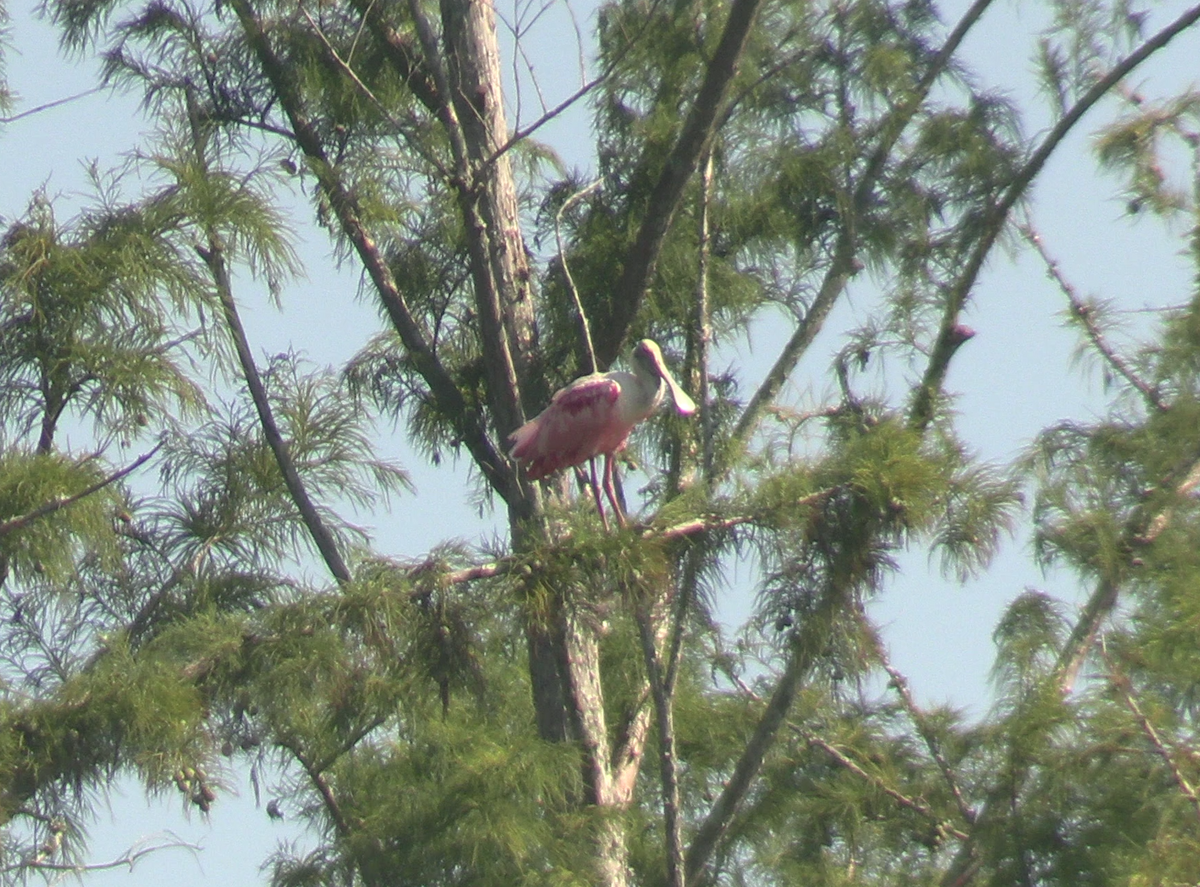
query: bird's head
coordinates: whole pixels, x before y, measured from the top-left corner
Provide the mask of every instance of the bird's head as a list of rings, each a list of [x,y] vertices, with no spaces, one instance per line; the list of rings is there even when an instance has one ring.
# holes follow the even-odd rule
[[[690,415],[696,411],[697,407],[695,403],[676,382],[667,367],[659,347],[655,342],[649,339],[643,339],[635,346],[632,356],[635,369],[639,372],[658,379],[666,385],[667,391],[676,410],[682,415]]]

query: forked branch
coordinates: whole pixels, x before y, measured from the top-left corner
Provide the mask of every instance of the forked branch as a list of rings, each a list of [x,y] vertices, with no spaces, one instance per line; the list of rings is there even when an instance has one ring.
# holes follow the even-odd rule
[[[104,862],[86,863],[54,862],[53,858],[41,859],[35,857],[1,867],[0,874],[7,874],[19,872],[26,873],[34,871],[68,874],[79,876],[89,873],[124,868],[132,870],[139,861],[148,856],[170,849],[185,849],[195,854],[200,852],[202,848],[198,845],[183,841],[168,832],[169,839],[155,843],[150,843],[150,838],[136,843],[120,856]]]

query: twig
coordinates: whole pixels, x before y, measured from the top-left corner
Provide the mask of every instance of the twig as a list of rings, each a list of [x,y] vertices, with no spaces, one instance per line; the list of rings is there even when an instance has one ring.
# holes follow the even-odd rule
[[[912,798],[889,786],[882,778],[869,773],[833,745],[818,737],[806,733],[796,726],[792,730],[802,737],[810,747],[818,748],[830,755],[838,764],[869,783],[893,799],[901,806],[912,810],[933,822],[939,831],[963,841],[968,837],[967,833],[940,819],[932,809],[923,801]]]
[[[589,320],[584,309],[576,284],[570,271],[561,234],[561,219],[566,210],[577,202],[593,192],[602,185],[604,179],[598,178],[566,199],[555,215],[555,236],[561,265],[579,317],[583,342],[590,365],[592,373],[597,373],[599,369],[593,344]]]
[[[54,100],[9,116],[0,116],[0,125],[12,123],[25,118],[86,97],[101,91],[104,87],[98,86],[64,98]]]
[[[326,50],[329,57],[337,68],[348,77],[357,89],[370,101],[374,104],[396,133],[403,136],[405,132],[404,122],[393,116],[390,110],[385,104],[362,80],[347,61],[342,58],[309,12],[301,5],[299,9]],[[450,173],[433,153],[426,150],[415,140],[405,137],[404,142],[445,179],[450,179]]]
[[[941,751],[940,744],[930,728],[927,719],[912,697],[906,677],[898,670],[884,659],[882,666],[891,678],[890,684],[897,692],[910,719],[913,723],[935,762],[938,766],[956,802],[960,813],[967,824],[973,824],[975,820],[975,812],[967,803],[958,784],[956,775]]]
[[[1071,314],[1081,322],[1088,337],[1096,349],[1113,368],[1121,376],[1140,392],[1149,404],[1160,411],[1168,408],[1157,389],[1138,376],[1124,359],[1106,339],[1096,320],[1094,309],[1080,298],[1075,288],[1062,272],[1059,262],[1049,252],[1043,240],[1031,223],[1025,222],[1019,228],[1022,235],[1035,249],[1044,263],[1047,273],[1057,284],[1070,303]]]
[[[1101,647],[1101,656],[1108,667],[1110,684],[1121,696],[1126,706],[1131,712],[1149,741],[1168,768],[1180,791],[1189,802],[1200,820],[1200,797],[1174,759],[1174,755],[1159,732],[1150,721],[1141,708],[1132,692],[1132,683],[1128,677],[1120,672],[1109,656],[1103,641]]]
[[[153,457],[163,445],[162,440],[148,452],[137,458],[134,462],[90,485],[80,492],[67,496],[59,496],[25,514],[0,522],[0,537],[23,528],[36,520],[58,511],[95,493],[130,474]]]
[[[132,869],[144,857],[163,850],[179,848],[189,850],[194,854],[200,852],[202,847],[176,838],[172,835],[172,840],[163,843],[146,846],[135,845],[119,857],[105,862],[95,863],[59,863],[43,860],[30,859],[0,868],[0,874],[6,874],[18,871],[33,870],[70,873],[76,875],[125,867]]]

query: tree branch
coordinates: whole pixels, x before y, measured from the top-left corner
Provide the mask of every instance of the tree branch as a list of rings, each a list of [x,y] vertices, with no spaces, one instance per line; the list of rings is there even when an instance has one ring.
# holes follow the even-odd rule
[[[644,298],[653,276],[661,249],[685,187],[712,139],[719,113],[745,47],[754,20],[763,0],[733,0],[723,33],[675,146],[668,158],[649,199],[647,213],[627,257],[613,299],[612,313],[602,328],[597,343],[597,353],[601,366],[608,366],[614,361]]]
[[[593,192],[603,184],[603,179],[598,178],[566,199],[555,214],[554,229],[560,264],[580,322],[582,343],[584,347],[591,373],[598,373],[598,367],[589,320],[583,307],[579,292],[570,270],[561,234],[561,219],[566,210],[577,202]]]
[[[398,287],[387,262],[360,217],[356,198],[344,184],[325,152],[316,129],[307,118],[295,81],[271,46],[263,27],[247,0],[230,0],[249,42],[292,128],[291,138],[309,161],[320,186],[339,222],[343,232],[355,250],[417,372],[426,383],[443,413],[454,423],[456,431],[493,489],[507,502],[515,493],[515,473],[489,439],[482,418],[476,410],[468,405],[456,383],[439,360]]]
[[[810,663],[810,657],[802,654],[797,645],[793,642],[784,671],[777,682],[766,707],[722,791],[693,837],[685,858],[686,883],[696,882],[722,837],[723,838],[748,791],[778,733],[799,690]]]
[[[804,739],[810,747],[818,748],[825,752],[844,768],[884,793],[894,800],[901,806],[913,811],[933,822],[939,832],[964,841],[968,834],[939,818],[929,805],[922,801],[910,797],[886,784],[880,777],[869,773],[854,761],[834,746],[817,736],[807,734],[794,726],[793,730]]]
[[[664,820],[666,852],[667,887],[685,887],[685,862],[683,852],[681,800],[677,767],[672,697],[657,649],[657,642],[649,614],[643,606],[636,617],[648,681],[655,708],[658,732],[660,767],[660,782]]]
[[[327,58],[338,71],[350,79],[356,89],[375,105],[378,111],[382,114],[394,131],[404,139],[405,144],[447,180],[451,178],[450,173],[433,153],[420,144],[418,140],[406,138],[404,122],[393,115],[387,106],[359,76],[348,62],[342,58],[318,24],[304,7],[300,5],[299,10],[325,49]],[[429,97],[436,98],[437,94],[435,90]],[[410,89],[413,84],[409,81]]]
[[[910,414],[910,424],[915,428],[924,428],[933,418],[936,399],[942,388],[951,358],[963,341],[958,318],[986,260],[1006,223],[1010,212],[1062,142],[1086,113],[1117,84],[1147,59],[1200,19],[1200,6],[1195,6],[1183,13],[1171,24],[1146,41],[1101,78],[1071,107],[1048,133],[1005,190],[999,200],[989,208],[982,221],[983,232],[963,264],[963,270],[948,292],[939,334],[931,351],[926,371],[916,391]]]
[[[937,80],[942,76],[965,37],[994,0],[976,0],[956,25],[907,99],[891,113],[880,128],[881,135],[865,166],[852,195],[852,205],[835,245],[832,258],[817,295],[761,384],[743,410],[731,435],[731,453],[744,446],[768,406],[773,403],[782,387],[818,333],[851,278],[858,272],[860,264],[856,257],[854,216],[866,206],[894,146],[920,109]]]
[[[884,659],[882,666],[890,677],[890,684],[900,697],[906,711],[939,769],[957,805],[963,820],[969,825],[975,821],[975,812],[967,803],[959,785],[957,777],[941,750],[940,743],[930,728],[924,713],[917,705],[910,691],[907,678],[898,670]]]
[[[295,743],[281,738],[277,743],[292,754],[305,772],[316,789],[340,837],[345,838],[352,834],[351,827],[329,782],[322,771],[313,764]]]
[[[200,852],[202,848],[198,845],[183,841],[167,832],[171,839],[163,843],[141,846],[146,840],[134,845],[122,855],[109,861],[96,863],[57,863],[47,860],[31,859],[1,867],[0,874],[7,874],[15,872],[36,871],[69,873],[76,875],[127,867],[131,870],[142,858],[161,851],[171,849],[186,849],[194,854]]]
[[[383,17],[383,9],[388,5],[371,0],[350,0],[351,4],[359,13],[380,42],[393,67],[427,110],[437,113],[442,103],[442,96],[430,70],[422,67],[416,53],[415,48],[410,46],[407,39],[394,29]]]
[[[1199,820],[1200,818],[1200,797],[1176,762],[1174,755],[1159,732],[1143,711],[1133,694],[1132,683],[1129,678],[1120,672],[1109,656],[1106,650],[1102,649],[1102,655],[1109,670],[1110,685],[1118,693],[1161,759],[1170,771],[1175,782],[1181,793],[1192,806]]]
[[[265,439],[281,472],[286,488],[327,568],[337,581],[344,584],[351,580],[351,573],[341,553],[338,543],[313,502],[275,419],[266,388],[258,371],[235,301],[221,238],[209,221],[202,224],[207,244],[201,255],[212,277],[246,385],[256,410]],[[193,96],[189,90],[186,95],[196,161],[204,174],[208,173],[206,151]]]
[[[1099,581],[1084,608],[1060,654],[1056,667],[1060,691],[1065,695],[1072,692],[1079,670],[1099,635],[1102,623],[1113,610],[1119,598],[1120,586],[1114,578],[1106,577]],[[1131,546],[1144,546],[1153,543],[1170,523],[1173,509],[1167,508],[1148,518],[1136,519],[1130,523],[1137,529],[1128,531],[1125,543]],[[1200,484],[1200,459],[1196,459],[1173,490],[1178,497],[1190,495]]]
[[[48,102],[9,116],[0,116],[0,125],[12,123],[23,119],[81,99],[101,91],[104,87],[98,86],[70,96]]]
[[[95,493],[130,474],[151,459],[163,445],[161,441],[148,452],[137,458],[134,462],[94,483],[77,493],[67,496],[60,496],[22,515],[0,522],[0,537],[21,529],[41,518],[50,515]]]
[[[1096,321],[1095,310],[1080,298],[1075,288],[1062,272],[1058,261],[1051,256],[1042,238],[1030,223],[1026,222],[1019,227],[1022,235],[1034,248],[1042,260],[1048,276],[1056,283],[1069,302],[1071,315],[1079,320],[1093,346],[1113,369],[1140,393],[1149,406],[1160,411],[1167,408],[1157,389],[1138,376],[1124,359],[1110,344]]]

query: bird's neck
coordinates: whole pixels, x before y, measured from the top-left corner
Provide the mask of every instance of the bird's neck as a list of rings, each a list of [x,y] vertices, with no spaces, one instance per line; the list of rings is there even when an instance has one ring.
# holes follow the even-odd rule
[[[647,370],[635,361],[635,374],[638,383],[634,388],[634,395],[637,411],[643,415],[649,415],[660,405],[665,395],[666,384],[657,375]]]

